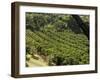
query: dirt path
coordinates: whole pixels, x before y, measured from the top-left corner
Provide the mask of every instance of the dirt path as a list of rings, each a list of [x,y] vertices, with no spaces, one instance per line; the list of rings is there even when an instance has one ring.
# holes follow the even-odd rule
[[[37,55],[36,55],[39,59],[30,58],[30,60],[26,62],[28,66],[29,67],[42,66],[48,66],[47,62],[44,61],[41,56]]]

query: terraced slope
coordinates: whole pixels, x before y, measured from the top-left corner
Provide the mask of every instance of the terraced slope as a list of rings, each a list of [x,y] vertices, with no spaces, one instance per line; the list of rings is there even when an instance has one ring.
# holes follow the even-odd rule
[[[47,66],[64,65],[72,65],[85,64],[89,64],[89,42],[87,38],[84,34],[76,34],[72,32],[64,31],[65,32],[53,31],[36,31],[32,32],[31,30],[27,30],[26,33],[27,38],[26,39],[26,52],[27,56],[29,54],[32,56],[30,57],[26,57],[26,63],[27,61],[26,65],[29,66]],[[37,61],[37,65],[36,63]]]

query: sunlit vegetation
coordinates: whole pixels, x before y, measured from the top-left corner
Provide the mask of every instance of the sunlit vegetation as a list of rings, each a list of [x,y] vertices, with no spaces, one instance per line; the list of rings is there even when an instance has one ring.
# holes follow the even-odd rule
[[[27,11],[26,16],[26,66],[30,67],[30,65],[37,66],[51,66],[68,65],[76,65],[89,64],[89,40],[87,36],[84,33],[82,29],[78,24],[76,20],[70,15],[66,14],[56,14],[38,13],[28,13]],[[84,23],[85,25],[87,22],[89,26],[89,16],[79,16],[82,20]],[[30,63],[31,61],[31,65]]]

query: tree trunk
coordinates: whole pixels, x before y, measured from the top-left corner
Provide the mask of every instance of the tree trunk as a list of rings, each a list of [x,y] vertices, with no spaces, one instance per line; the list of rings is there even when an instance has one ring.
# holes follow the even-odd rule
[[[81,18],[77,15],[72,15],[72,16],[76,21],[79,26],[83,31],[83,32],[88,38],[89,40],[89,26],[85,24]]]

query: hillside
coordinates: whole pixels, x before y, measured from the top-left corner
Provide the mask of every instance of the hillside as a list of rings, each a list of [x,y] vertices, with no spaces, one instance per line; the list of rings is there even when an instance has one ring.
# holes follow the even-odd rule
[[[75,20],[71,17],[71,15],[48,14],[27,13],[26,16],[26,66],[30,67],[37,66],[51,66],[68,65],[74,65],[89,64],[89,41],[86,35],[85,35],[80,27],[78,27],[78,25]],[[84,21],[88,21],[88,20],[86,17],[85,19]],[[82,19],[84,19],[83,17]]]

